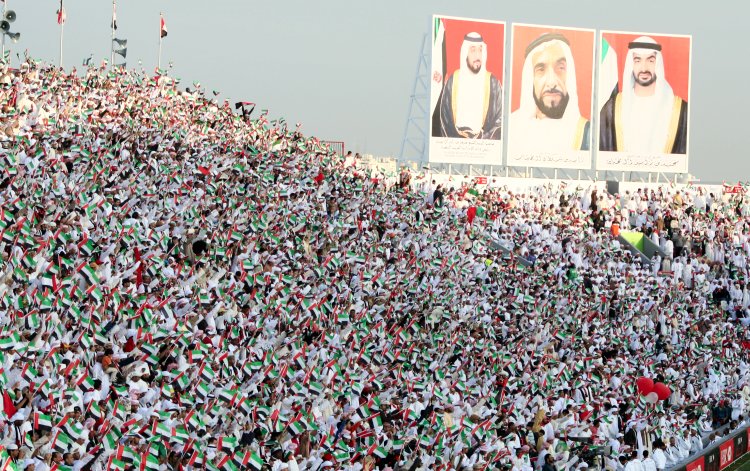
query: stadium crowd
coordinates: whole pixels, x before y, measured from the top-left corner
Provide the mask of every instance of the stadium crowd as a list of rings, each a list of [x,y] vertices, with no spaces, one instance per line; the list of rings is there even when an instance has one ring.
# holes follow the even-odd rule
[[[237,114],[195,84],[186,89],[170,77],[96,67],[69,72],[27,60],[18,70],[0,69],[0,327],[1,439],[3,468],[30,471],[305,469],[389,470],[452,469],[568,470],[589,467],[667,469],[719,438],[719,426],[741,427],[750,406],[750,378],[744,345],[750,316],[748,219],[750,204],[744,196],[708,195],[698,189],[668,187],[614,196],[552,183],[527,194],[473,185],[463,180],[436,188],[425,173],[378,179],[282,121]],[[617,228],[641,230],[668,254],[645,265],[617,242]],[[667,383],[673,394],[653,405],[635,389],[640,376]],[[504,259],[496,244],[510,247],[513,256]]]

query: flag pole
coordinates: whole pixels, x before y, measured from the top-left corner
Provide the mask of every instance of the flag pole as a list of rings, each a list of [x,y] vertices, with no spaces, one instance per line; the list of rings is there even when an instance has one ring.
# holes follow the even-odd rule
[[[114,69],[114,50],[115,28],[116,2],[116,0],[113,0],[112,3],[113,7],[112,11],[111,32],[111,54],[110,65],[111,69]]]
[[[162,32],[162,28],[163,12],[160,12],[160,17],[159,38],[159,42],[158,59],[158,63],[157,67],[159,71],[161,68],[162,46],[163,40]]]
[[[60,18],[60,45],[59,43],[60,50],[60,54],[59,67],[63,69],[63,51],[64,29],[64,24],[66,19],[64,13],[63,0],[61,0],[60,5],[60,10],[59,14]]]
[[[2,32],[2,56],[0,56],[0,60],[4,60],[5,56],[5,36],[6,36],[5,32]],[[2,17],[4,20],[7,10],[7,4],[8,0],[3,1]],[[8,66],[10,66],[10,57],[9,60]]]

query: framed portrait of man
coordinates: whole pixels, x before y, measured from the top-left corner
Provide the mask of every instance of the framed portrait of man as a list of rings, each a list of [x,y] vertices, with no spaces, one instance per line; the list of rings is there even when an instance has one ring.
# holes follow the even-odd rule
[[[514,24],[512,30],[510,93],[511,97],[510,114],[508,128],[508,152],[507,165],[512,166],[587,169],[591,167],[591,152],[593,129],[591,117],[592,109],[595,33],[592,29],[569,28],[549,26]]]
[[[602,31],[599,38],[601,50],[597,108],[599,116],[597,168],[607,170],[653,171],[682,173],[687,171],[690,75],[691,36]]]
[[[432,38],[431,85],[430,161],[465,164],[502,164],[504,52],[505,44],[505,23],[435,15],[433,19]]]

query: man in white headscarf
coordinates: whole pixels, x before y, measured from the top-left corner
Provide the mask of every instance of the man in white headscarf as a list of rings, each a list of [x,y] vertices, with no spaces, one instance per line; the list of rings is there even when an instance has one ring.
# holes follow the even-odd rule
[[[600,143],[600,151],[618,151],[653,154],[685,154],[687,147],[687,103],[675,94],[665,78],[662,46],[650,37],[643,36],[630,43],[625,63],[621,86],[622,91],[611,97],[601,110]]]
[[[569,42],[566,37],[558,33],[545,33],[532,42],[526,49],[521,81],[520,108],[511,114],[510,141],[514,151],[527,152],[557,152],[571,150],[588,150],[590,146],[590,122],[581,115],[579,107],[575,65]]]
[[[486,70],[487,54],[487,46],[480,34],[473,32],[466,35],[462,44],[460,56],[460,68],[452,74],[444,86],[440,101],[440,109],[441,137],[448,137],[478,139],[502,139],[502,88],[498,79]]]

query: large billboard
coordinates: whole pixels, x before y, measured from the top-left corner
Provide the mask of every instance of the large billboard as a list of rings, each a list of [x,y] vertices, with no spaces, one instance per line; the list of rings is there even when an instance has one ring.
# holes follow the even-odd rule
[[[601,31],[600,38],[598,97],[597,110],[599,114],[597,169],[684,173],[688,171],[688,108],[690,85],[691,37],[687,36]]]
[[[430,139],[429,158],[431,162],[502,165],[503,104],[505,23],[470,19],[434,16],[432,32],[431,114],[432,118]]]
[[[510,81],[511,99],[509,124],[507,165],[512,166],[587,169],[591,167],[591,155],[593,128],[591,123],[594,69],[595,30],[534,25],[514,24],[512,30],[511,75]]]

